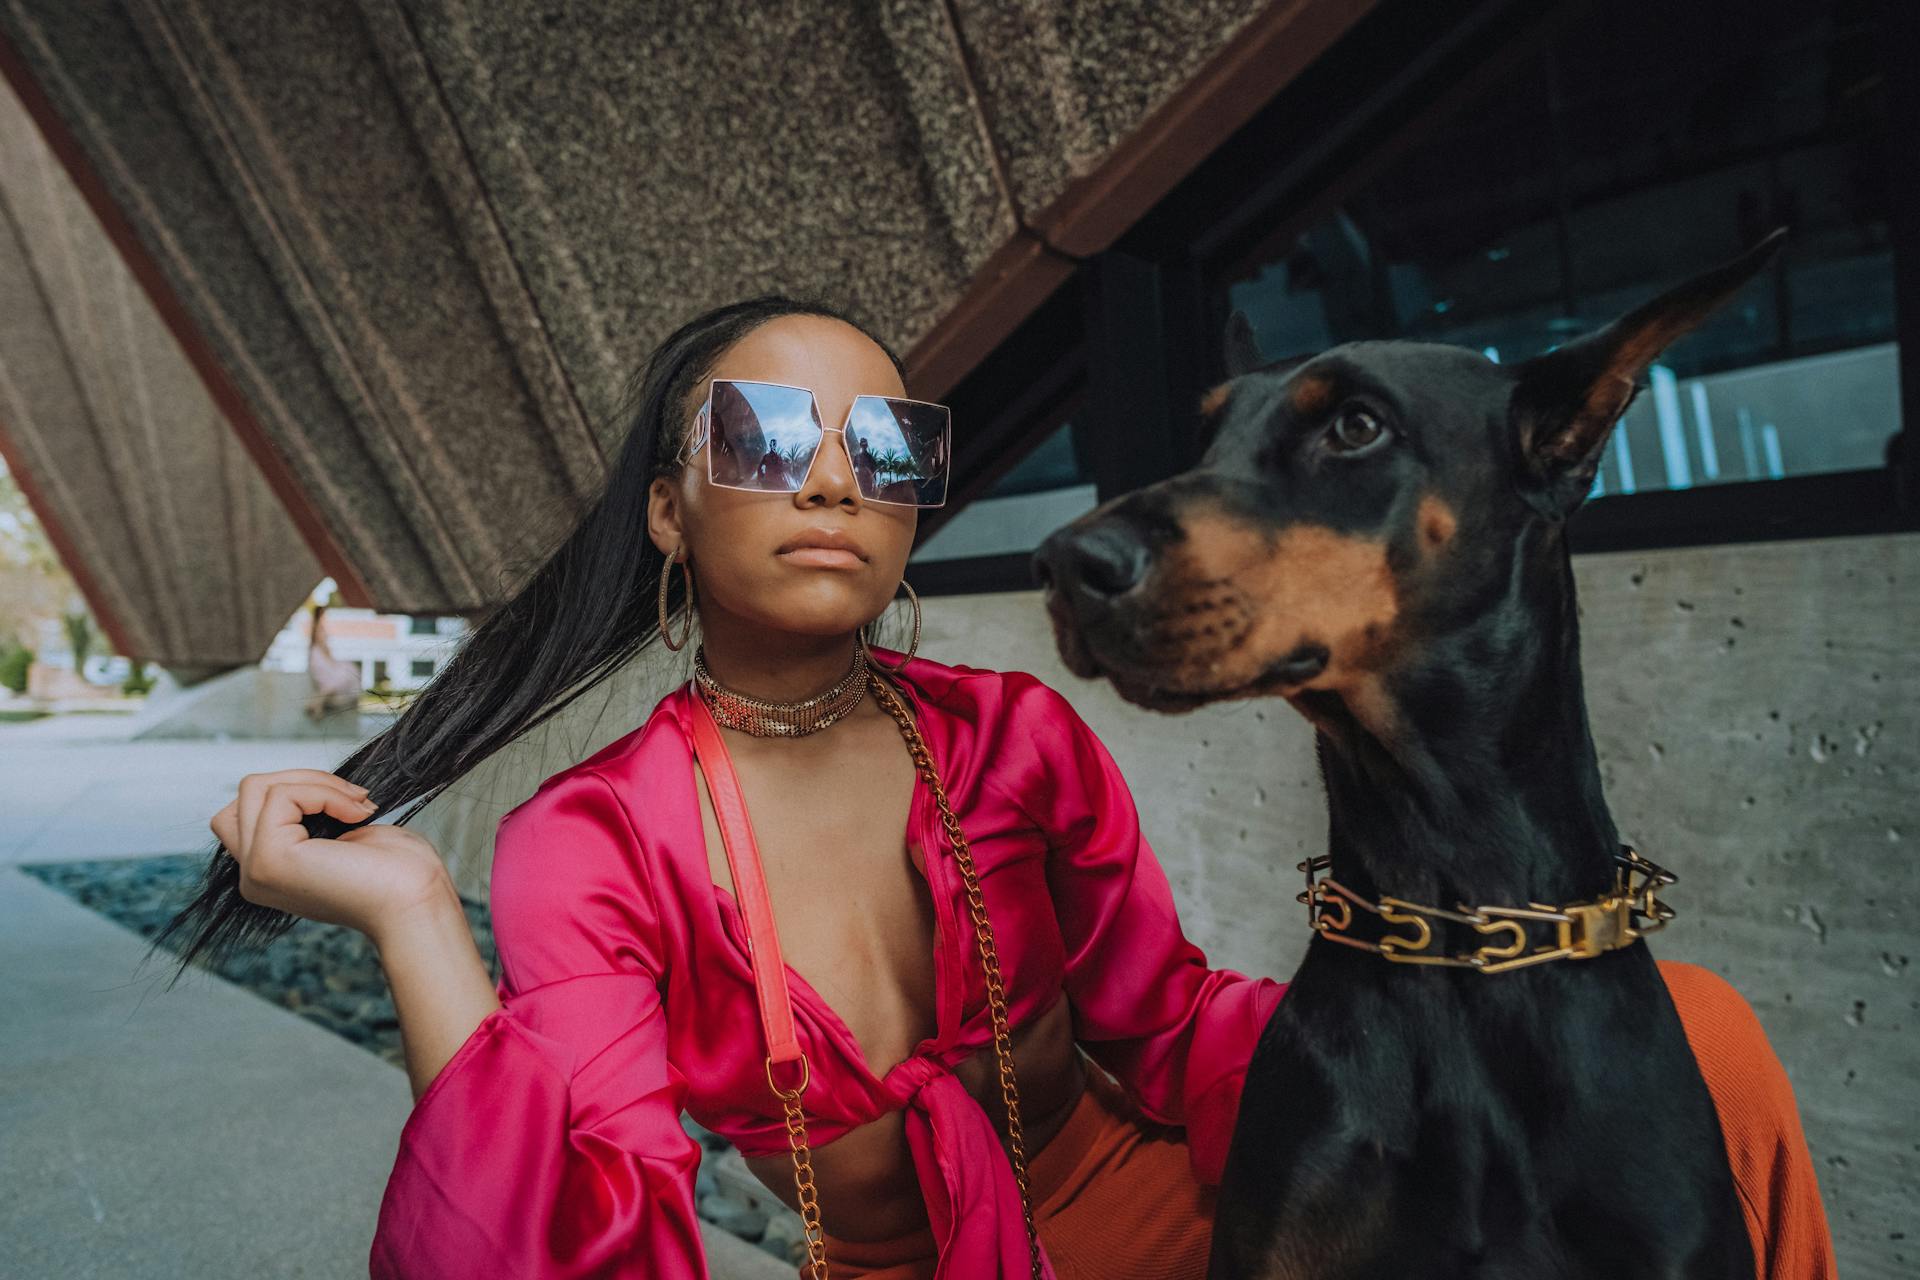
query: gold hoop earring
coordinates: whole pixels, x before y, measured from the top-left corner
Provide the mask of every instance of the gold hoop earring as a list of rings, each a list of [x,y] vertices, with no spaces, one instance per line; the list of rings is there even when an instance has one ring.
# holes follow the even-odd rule
[[[660,572],[660,584],[658,605],[659,615],[659,637],[670,651],[680,651],[690,638],[693,627],[693,584],[690,564],[684,567],[683,572],[686,582],[686,598],[684,602],[686,621],[681,638],[676,641],[670,634],[668,602],[672,569],[679,560],[681,552],[677,551],[667,558]]]
[[[898,673],[914,658],[921,635],[922,623],[922,613],[919,599],[909,583],[902,579],[900,586],[906,590],[913,612],[913,622],[912,635],[909,648],[898,664],[890,665],[879,661],[872,653],[863,630],[859,637],[861,646],[866,652],[868,662],[889,673]]]

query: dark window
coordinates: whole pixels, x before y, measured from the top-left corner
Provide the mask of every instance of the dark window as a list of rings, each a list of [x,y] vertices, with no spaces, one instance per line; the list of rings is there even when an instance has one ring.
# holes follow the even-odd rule
[[[1602,324],[1667,286],[1732,255],[1778,224],[1791,226],[1788,247],[1774,267],[1657,362],[1603,462],[1598,492],[1623,494],[1881,467],[1900,420],[1892,239],[1888,201],[1887,90],[1870,13],[1851,4],[1704,0],[1688,5],[1621,0],[1590,7],[1488,90],[1399,154],[1367,184],[1226,286],[1230,304],[1247,312],[1266,355],[1283,356],[1360,338],[1408,338],[1465,345],[1507,362],[1525,358]]]
[[[1097,505],[1092,468],[1083,460],[1073,424],[1064,422],[979,497],[964,507],[916,548],[913,561],[921,563],[1017,556],[1030,552],[1049,532]]]
[[[435,671],[435,665],[432,659],[412,659],[410,665],[411,676],[415,678],[431,678]]]
[[[431,616],[411,615],[409,621],[409,634],[416,635],[431,635],[437,633],[437,617]]]
[[[1267,357],[1305,354],[1357,337],[1453,342],[1513,363],[1594,328],[1786,225],[1790,240],[1772,268],[1660,359],[1605,455],[1595,497],[1573,521],[1576,550],[1912,529],[1920,520],[1902,492],[1920,494],[1920,450],[1903,448],[1904,404],[1920,404],[1920,343],[1901,340],[1920,310],[1920,155],[1892,125],[1920,113],[1920,6],[1845,0],[1598,0],[1583,2],[1381,0],[1346,36],[1220,145],[1108,250],[1092,258],[956,389],[957,499],[929,521],[912,580],[933,590],[1023,589],[1040,512],[992,504],[1092,485],[1099,501],[1178,471],[1198,457],[1193,408],[1220,371],[1219,338],[1231,309],[1246,310]]]

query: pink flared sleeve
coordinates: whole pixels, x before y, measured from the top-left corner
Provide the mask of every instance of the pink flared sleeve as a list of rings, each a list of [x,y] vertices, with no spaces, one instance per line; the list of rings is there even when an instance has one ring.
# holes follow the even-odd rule
[[[1074,1008],[1076,1035],[1090,1055],[1123,1082],[1152,1120],[1185,1126],[1191,1160],[1202,1181],[1217,1184],[1223,1171],[1249,1059],[1286,985],[1208,966],[1204,953],[1182,931],[1167,877],[1142,832],[1130,790],[1105,747],[1062,696],[1036,680],[1021,693],[1045,785],[1029,788],[1024,808],[1047,833],[1050,847],[1048,879],[1067,955],[1066,988]]]
[[[491,877],[493,925],[503,971],[498,990],[503,1006],[487,1015],[418,1099],[402,1131],[369,1256],[372,1280],[466,1280],[481,1275],[537,1280],[649,1278],[656,1280],[704,1280],[707,1274],[693,1202],[699,1148],[679,1122],[685,1083],[668,1062],[655,942],[659,931],[627,814],[606,780],[589,770],[559,774],[500,822]]]

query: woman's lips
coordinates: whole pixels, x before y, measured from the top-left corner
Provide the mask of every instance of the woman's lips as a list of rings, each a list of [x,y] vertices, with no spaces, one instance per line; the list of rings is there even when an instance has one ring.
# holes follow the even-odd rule
[[[779,553],[781,558],[793,564],[824,568],[861,568],[866,562],[858,555],[848,549],[816,546],[803,546]]]
[[[775,553],[790,563],[821,568],[859,568],[869,560],[860,544],[846,533],[830,528],[815,528],[798,534],[783,544]]]

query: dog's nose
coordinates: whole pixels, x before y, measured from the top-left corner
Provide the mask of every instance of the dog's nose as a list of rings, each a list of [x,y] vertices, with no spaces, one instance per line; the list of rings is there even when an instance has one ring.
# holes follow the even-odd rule
[[[1106,520],[1083,529],[1070,527],[1056,531],[1036,551],[1033,562],[1035,575],[1043,586],[1069,590],[1077,589],[1091,595],[1115,597],[1131,589],[1143,579],[1151,560],[1150,550],[1139,537],[1119,521]]]

